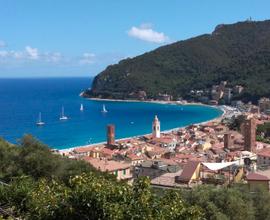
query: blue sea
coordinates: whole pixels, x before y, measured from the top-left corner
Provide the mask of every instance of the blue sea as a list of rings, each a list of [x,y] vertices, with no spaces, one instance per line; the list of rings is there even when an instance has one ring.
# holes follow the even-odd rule
[[[214,108],[203,106],[185,106],[167,105],[150,103],[128,102],[94,101],[84,99],[79,96],[79,93],[91,86],[92,79],[88,78],[40,78],[36,79],[0,79],[0,136],[15,144],[24,134],[31,134],[52,148],[62,149],[94,143],[102,142],[106,140],[106,124],[113,123],[116,127],[116,138],[122,138],[149,133],[151,132],[152,120],[157,114],[161,122],[161,129],[166,130],[201,122],[215,118],[223,113],[219,110]],[[59,119],[62,106],[64,105],[65,113],[70,119],[66,121],[60,121]],[[42,119],[46,125],[38,127],[36,123],[40,111],[42,114]],[[104,114],[101,111],[104,103],[108,112]],[[84,104],[84,112],[80,111],[80,104]]]

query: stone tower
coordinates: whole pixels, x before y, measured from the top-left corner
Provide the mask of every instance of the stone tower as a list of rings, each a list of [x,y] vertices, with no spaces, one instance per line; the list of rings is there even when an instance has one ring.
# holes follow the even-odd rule
[[[251,119],[246,119],[243,125],[244,144],[244,150],[254,152],[254,151],[256,148],[256,122],[254,118],[249,118]]]
[[[226,149],[230,149],[231,148],[233,144],[231,134],[232,133],[228,132],[224,134],[224,148]]]
[[[113,124],[109,124],[108,126],[107,124],[107,145],[115,145],[115,126]]]
[[[152,138],[160,138],[160,122],[158,118],[157,117],[156,115],[152,124]]]

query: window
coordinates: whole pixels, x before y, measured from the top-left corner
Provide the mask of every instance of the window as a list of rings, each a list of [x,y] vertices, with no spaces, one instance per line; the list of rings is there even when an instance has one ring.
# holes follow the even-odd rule
[[[118,176],[118,170],[116,170],[115,173],[116,176]]]
[[[126,175],[126,169],[123,170],[123,175]]]

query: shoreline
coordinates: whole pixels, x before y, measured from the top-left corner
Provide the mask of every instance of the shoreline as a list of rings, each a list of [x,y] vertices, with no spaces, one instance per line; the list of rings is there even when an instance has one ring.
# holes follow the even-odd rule
[[[94,101],[98,101],[103,102],[101,101],[110,102],[127,102],[146,103],[163,104],[183,105],[198,105],[211,107],[215,108],[217,107],[205,104],[198,102],[183,103],[180,101],[169,101],[151,100],[143,100],[125,99],[109,99],[97,98],[93,98],[83,97],[85,99]],[[82,97],[82,93],[79,95]]]
[[[169,101],[171,102],[165,101],[150,101],[130,100],[110,99],[90,98],[84,98],[88,100],[98,101],[127,102],[140,102],[147,103],[162,104],[181,105],[199,105],[217,109],[223,112],[222,113],[221,115],[215,118],[205,121],[193,124],[196,125],[201,125],[206,124],[210,122],[219,121],[226,115],[226,109],[225,109],[221,106],[210,106],[205,104],[199,103],[187,103],[183,104],[176,101]],[[93,143],[93,144],[77,146],[69,148],[59,149],[54,149],[61,153],[68,153],[72,151],[77,148],[82,148],[93,147],[99,145],[105,144],[107,142],[105,141],[103,142]],[[187,126],[183,126],[174,128],[167,130],[161,131],[161,133],[167,134],[189,126],[191,125],[185,125]],[[126,140],[134,138],[138,138],[150,134],[143,134],[139,135],[134,136],[117,139],[114,141],[119,141]]]

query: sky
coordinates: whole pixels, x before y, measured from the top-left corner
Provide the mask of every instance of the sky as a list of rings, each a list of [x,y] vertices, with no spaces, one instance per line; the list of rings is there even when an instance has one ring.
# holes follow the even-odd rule
[[[206,33],[211,33],[218,24],[228,24],[246,20],[250,17],[254,20],[263,20],[270,19],[270,0],[264,0],[135,0],[31,0],[0,0],[0,77],[50,77],[83,76],[90,77],[99,73],[109,65],[117,63],[122,59],[139,55],[164,45]]]

